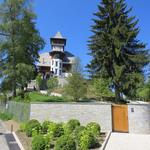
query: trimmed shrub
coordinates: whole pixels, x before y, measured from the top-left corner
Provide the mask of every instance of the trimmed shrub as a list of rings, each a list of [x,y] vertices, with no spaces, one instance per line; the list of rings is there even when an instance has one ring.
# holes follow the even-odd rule
[[[42,135],[38,135],[34,137],[33,136],[32,143],[32,150],[45,150],[46,146],[46,143],[44,137]]]
[[[71,136],[65,135],[63,136],[62,136],[59,138],[58,139],[54,148],[54,150],[76,150],[76,145],[75,141]]]
[[[41,127],[41,126],[39,122],[37,120],[33,119],[33,120],[28,121],[25,128],[26,135],[29,137],[33,136],[32,135],[33,130],[36,130],[39,134]]]
[[[91,148],[94,148],[96,145],[97,144],[95,136],[90,132],[86,130],[85,130],[81,132],[80,137],[78,142],[78,146],[79,146],[81,150],[87,150]]]
[[[94,122],[90,122],[89,125],[88,123],[86,127],[89,132],[90,132],[95,136],[99,136],[100,134],[101,129],[99,124]]]
[[[75,119],[72,119],[67,122],[67,123],[64,127],[64,129],[66,134],[70,134],[74,131],[76,127],[80,126],[80,122],[79,121]]]
[[[80,136],[83,130],[85,130],[85,127],[83,126],[77,126],[75,129],[73,134],[76,140],[78,141],[80,138]]]
[[[49,126],[52,122],[48,121],[44,121],[42,125],[42,133],[45,134],[47,133]]]
[[[50,123],[49,126],[48,130],[48,134],[49,134],[53,137],[59,137],[63,135],[64,134],[64,130],[62,124],[58,123],[60,124],[54,123]]]

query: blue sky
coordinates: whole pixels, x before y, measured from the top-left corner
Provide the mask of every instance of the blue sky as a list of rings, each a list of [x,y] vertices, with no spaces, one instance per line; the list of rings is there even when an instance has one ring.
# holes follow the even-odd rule
[[[54,36],[57,31],[59,31],[68,39],[67,44],[66,50],[68,50],[74,54],[80,57],[84,66],[89,62],[90,58],[87,54],[88,52],[87,42],[89,37],[92,33],[90,31],[90,26],[94,23],[92,22],[93,14],[93,13],[97,11],[97,5],[99,4],[100,0],[34,0],[34,9],[37,15],[37,27],[39,30],[46,43],[45,48],[40,52],[50,51],[50,43],[49,41],[50,37]],[[140,33],[138,37],[143,42],[147,43],[147,48],[150,48],[150,20],[149,16],[150,12],[150,1],[148,0],[126,0],[127,3],[129,7],[133,7],[133,9],[131,15],[136,15],[136,16],[139,20]]]

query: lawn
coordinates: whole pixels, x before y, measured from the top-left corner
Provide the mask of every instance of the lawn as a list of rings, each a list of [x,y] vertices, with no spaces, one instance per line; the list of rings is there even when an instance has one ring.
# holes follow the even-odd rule
[[[42,94],[38,92],[28,92],[30,93],[26,93],[25,100],[25,101],[32,102],[69,102],[69,99],[67,97],[63,97],[51,96]],[[21,101],[21,98],[22,97],[18,96],[14,99],[17,101]]]

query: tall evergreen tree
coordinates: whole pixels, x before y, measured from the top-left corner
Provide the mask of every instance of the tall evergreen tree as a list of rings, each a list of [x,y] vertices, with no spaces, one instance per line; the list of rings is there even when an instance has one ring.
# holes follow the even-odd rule
[[[90,37],[89,44],[90,55],[92,56],[92,60],[88,66],[89,70],[93,76],[99,77],[100,76],[107,78],[111,78],[112,83],[114,90],[115,88],[116,101],[122,100],[121,99],[122,92],[127,95],[130,93],[130,90],[136,87],[135,85],[140,79],[143,74],[142,70],[145,65],[149,62],[149,57],[148,52],[145,48],[145,44],[141,42],[136,38],[139,32],[139,28],[137,26],[138,20],[135,20],[135,17],[130,17],[129,13],[130,13],[132,9],[128,10],[126,5],[125,0],[103,0],[98,7],[98,12],[94,14],[97,18],[93,19],[94,23],[92,29],[93,35]],[[132,81],[136,78],[135,82]]]
[[[3,0],[0,5],[0,34],[1,32],[0,39],[0,57],[1,59],[0,64],[1,76],[5,79],[2,81],[8,82],[12,87],[13,94],[15,97],[16,93],[16,89],[17,85],[19,85],[22,83],[17,83],[21,80],[18,80],[18,76],[23,76],[26,74],[20,74],[20,75],[17,73],[22,71],[17,71],[18,66],[22,65],[26,67],[28,68],[34,67],[34,64],[38,57],[38,51],[44,46],[44,42],[39,33],[35,27],[35,22],[36,16],[33,12],[30,4],[28,0]],[[22,68],[25,69],[24,67]]]

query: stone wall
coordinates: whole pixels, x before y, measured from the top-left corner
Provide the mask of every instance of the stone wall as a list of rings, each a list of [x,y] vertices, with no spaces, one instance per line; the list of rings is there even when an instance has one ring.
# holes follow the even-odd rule
[[[133,105],[131,104],[129,105],[128,106],[128,111],[129,127],[129,132],[132,133],[139,133],[148,134],[146,133],[150,134],[150,105],[146,104],[145,105],[139,104],[141,105],[136,104],[138,105],[134,104]]]
[[[28,104],[13,102],[9,102],[8,107],[8,111],[14,115],[17,120],[21,121],[25,121],[29,119],[36,119],[42,122],[46,120],[50,120],[58,122],[65,122],[71,119],[76,119],[80,120],[81,124],[85,125],[90,122],[96,122],[100,124],[102,129],[102,132],[112,131],[112,113],[111,104],[89,103],[34,103]],[[128,107],[128,117],[129,129],[129,133],[137,133],[150,134],[150,104],[129,104]]]
[[[111,104],[103,104],[77,103],[43,103],[45,104],[39,103],[32,103],[31,106],[30,119],[37,119],[41,122],[43,122],[45,120],[50,120],[58,122],[65,122],[69,120],[70,119],[76,119],[80,120],[81,124],[85,125],[88,123],[93,121],[99,123],[101,126],[103,132],[112,130],[112,121],[111,108]]]

